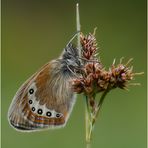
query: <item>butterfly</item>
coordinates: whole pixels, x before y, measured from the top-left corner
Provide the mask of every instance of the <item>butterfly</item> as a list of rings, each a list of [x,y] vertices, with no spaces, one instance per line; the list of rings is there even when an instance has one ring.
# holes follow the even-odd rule
[[[76,77],[76,68],[81,66],[79,55],[79,50],[70,42],[66,46],[63,51],[59,58],[56,59],[49,62],[42,67],[34,74],[19,88],[14,97],[9,108],[8,113],[8,120],[11,126],[16,129],[20,131],[36,131],[44,129],[60,127],[64,126],[66,124],[76,100],[76,94],[73,93],[72,88],[71,80]],[[71,40],[76,36],[75,35]]]

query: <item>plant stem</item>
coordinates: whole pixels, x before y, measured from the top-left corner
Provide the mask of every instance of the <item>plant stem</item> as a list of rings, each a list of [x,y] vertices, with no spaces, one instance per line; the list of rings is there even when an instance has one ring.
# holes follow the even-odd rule
[[[96,119],[97,119],[98,115],[102,105],[105,98],[105,97],[109,91],[109,89],[105,90],[107,91],[104,91],[99,101],[98,106],[95,106],[95,109],[91,109],[89,101],[90,101],[90,98],[87,96],[85,96],[86,103],[85,110],[85,116],[86,132],[86,148],[91,148],[91,140],[92,134]],[[91,97],[91,99],[95,100],[95,94],[92,99]]]
[[[87,95],[86,97],[86,106],[85,113],[85,117],[86,121],[85,119],[86,123],[86,142],[89,143],[90,141],[90,132],[91,118],[91,112],[89,104],[89,99]]]
[[[108,89],[104,91],[100,99],[96,110],[93,116],[92,125],[93,127],[94,125],[94,124],[99,114],[99,112],[103,103],[103,102],[105,98],[105,97],[110,90]]]
[[[108,92],[108,90],[106,90],[101,97],[99,102],[98,105],[99,106],[93,106],[93,109],[89,102],[92,98],[95,102],[95,95],[91,96],[91,99],[90,97],[89,99],[90,96],[85,96],[86,103],[85,110],[85,115],[86,137],[86,148],[91,148],[91,138],[94,125],[94,124],[99,113],[99,111],[106,95]],[[78,33],[77,36],[77,47],[79,50],[79,56],[81,59],[81,50],[80,35],[80,20],[79,9],[79,5],[77,2],[76,7],[76,29]]]
[[[91,123],[91,112],[89,104],[89,100],[88,96],[85,96],[86,103],[85,108],[85,121],[86,135],[86,148],[90,148],[91,146],[90,141],[91,143],[91,132],[92,128]]]
[[[77,47],[79,50],[79,56],[81,56],[81,51],[80,48],[81,50],[80,36],[80,30],[81,26],[80,25],[80,21],[79,8],[79,3],[77,3],[76,6],[76,29],[78,33],[77,36]]]
[[[86,148],[91,148],[91,144],[89,143],[87,143],[86,146]]]

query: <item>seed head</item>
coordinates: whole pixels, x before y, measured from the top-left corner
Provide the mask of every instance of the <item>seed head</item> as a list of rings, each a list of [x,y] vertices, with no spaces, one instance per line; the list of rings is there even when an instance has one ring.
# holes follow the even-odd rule
[[[108,71],[101,67],[100,64],[99,64],[95,62],[90,62],[92,63],[88,63],[83,67],[82,72],[81,78],[76,78],[73,82],[73,88],[74,92],[81,93],[85,93],[83,94],[90,95],[95,94],[102,91],[109,89],[117,88],[126,89],[128,86],[129,80],[130,82],[133,78],[135,74],[133,72],[133,68],[129,67],[128,68],[125,64],[121,64],[121,63],[116,66],[114,65],[111,66]]]
[[[88,60],[91,60],[95,58],[95,54],[96,54],[98,47],[97,49],[96,37],[95,39],[95,34],[88,33],[90,34],[85,36],[84,36],[82,32],[80,35],[80,39],[82,47],[82,57]]]

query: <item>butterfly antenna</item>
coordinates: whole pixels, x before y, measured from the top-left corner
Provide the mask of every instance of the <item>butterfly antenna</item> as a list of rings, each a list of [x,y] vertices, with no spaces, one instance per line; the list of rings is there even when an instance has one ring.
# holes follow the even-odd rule
[[[66,46],[68,46],[74,39],[80,32],[81,31],[77,31],[72,37]]]

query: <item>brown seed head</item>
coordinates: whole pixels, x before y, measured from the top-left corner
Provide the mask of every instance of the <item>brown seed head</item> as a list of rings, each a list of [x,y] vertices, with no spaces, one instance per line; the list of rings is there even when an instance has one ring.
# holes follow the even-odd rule
[[[133,79],[134,74],[131,67],[127,67],[123,64],[118,64],[117,66],[113,65],[112,66],[109,70],[110,71],[107,71],[101,67],[98,63],[92,62],[90,62],[84,66],[82,70],[83,72],[82,78],[80,79],[78,79],[73,83],[74,89],[75,87],[74,91],[78,93],[84,93],[88,95],[96,93],[103,91],[107,89],[111,89],[119,87],[119,88],[124,89],[127,87],[129,81]]]
[[[80,39],[82,47],[82,57],[88,60],[93,59],[94,59],[95,53],[96,55],[97,47],[96,39],[93,33],[92,35],[91,33],[87,36],[88,35],[84,36],[81,32],[80,37]]]

